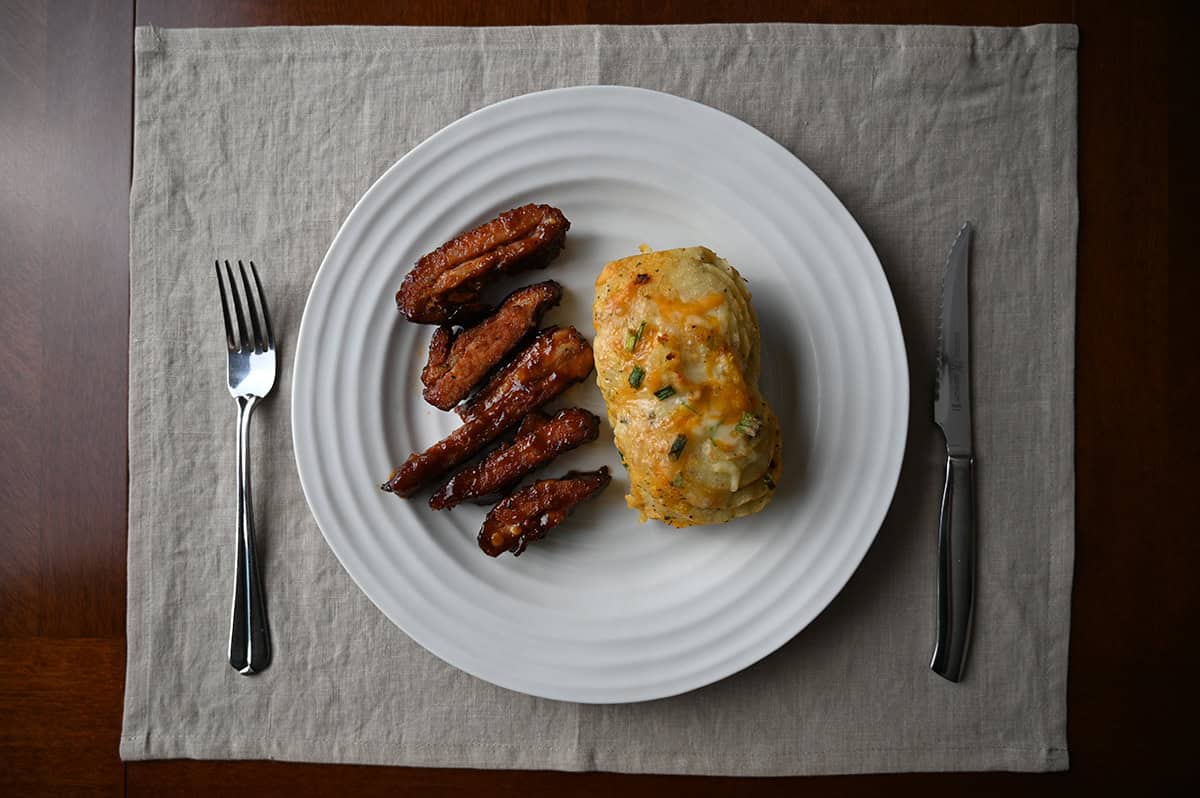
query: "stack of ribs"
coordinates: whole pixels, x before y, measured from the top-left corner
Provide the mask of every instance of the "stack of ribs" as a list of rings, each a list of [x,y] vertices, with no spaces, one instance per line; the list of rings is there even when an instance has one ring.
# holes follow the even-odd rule
[[[428,503],[435,510],[448,510],[465,501],[495,503],[477,537],[481,550],[493,557],[509,550],[516,556],[564,520],[578,504],[598,494],[610,481],[607,467],[591,472],[571,472],[559,479],[544,479],[511,493],[521,479],[565,452],[598,438],[599,418],[585,409],[568,408],[548,417],[539,408],[590,374],[594,366],[591,345],[574,327],[538,329],[544,314],[562,300],[562,287],[551,279],[512,292],[494,309],[481,301],[482,289],[500,275],[547,266],[562,249],[570,223],[558,208],[532,204],[513,209],[451,240],[419,260],[403,282],[395,298],[401,313],[412,322],[437,325],[421,377],[425,401],[442,410],[456,410],[463,423],[445,439],[411,456],[392,473],[382,489],[406,498],[446,477],[516,427],[516,436],[487,453],[479,462],[452,476],[434,492]]]

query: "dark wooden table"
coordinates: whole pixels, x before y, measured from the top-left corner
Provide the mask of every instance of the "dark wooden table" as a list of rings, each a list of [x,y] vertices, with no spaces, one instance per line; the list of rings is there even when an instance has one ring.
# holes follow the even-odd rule
[[[1197,777],[1189,710],[1195,699],[1192,633],[1197,632],[1196,534],[1184,519],[1195,514],[1184,502],[1200,473],[1196,429],[1197,372],[1188,317],[1196,305],[1196,267],[1168,259],[1168,128],[1184,125],[1168,104],[1168,50],[1181,60],[1171,73],[1187,75],[1183,22],[1156,3],[915,0],[772,2],[701,0],[515,0],[501,4],[474,0],[332,0],[306,3],[286,0],[124,0],[73,2],[0,0],[0,341],[0,794],[230,794],[392,795],[398,790],[424,795],[716,795],[1032,793],[1118,791],[1136,794]],[[453,25],[711,22],[776,21],[1006,25],[1072,21],[1080,25],[1080,203],[1077,366],[1077,545],[1069,691],[1072,771],[1064,774],[918,774],[796,779],[736,779],[181,761],[123,764],[117,757],[124,673],[128,284],[128,193],[131,165],[132,32],[136,23],[171,27],[300,24],[408,24]]]

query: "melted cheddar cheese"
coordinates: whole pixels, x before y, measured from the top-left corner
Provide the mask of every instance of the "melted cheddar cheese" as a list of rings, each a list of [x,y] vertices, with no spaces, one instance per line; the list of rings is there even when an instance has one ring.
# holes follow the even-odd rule
[[[616,442],[630,475],[629,505],[639,510],[643,519],[652,518],[680,527],[725,521],[760,510],[770,499],[781,468],[779,423],[758,392],[759,338],[757,321],[743,280],[731,266],[704,247],[642,253],[607,264],[597,281],[594,309],[597,380],[606,402]]]

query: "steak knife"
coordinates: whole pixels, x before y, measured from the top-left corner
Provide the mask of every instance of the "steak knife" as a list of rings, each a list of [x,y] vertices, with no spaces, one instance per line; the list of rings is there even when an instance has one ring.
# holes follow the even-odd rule
[[[971,633],[975,588],[975,549],[970,350],[969,253],[973,230],[968,221],[961,228],[951,249],[945,268],[938,319],[934,419],[944,435],[947,452],[945,479],[940,511],[937,550],[937,591],[936,640],[930,667],[934,672],[952,682],[958,682],[962,675]]]

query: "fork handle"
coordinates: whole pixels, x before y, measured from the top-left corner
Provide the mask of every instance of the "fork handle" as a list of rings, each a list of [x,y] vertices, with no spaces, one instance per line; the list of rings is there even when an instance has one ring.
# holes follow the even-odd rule
[[[246,675],[263,671],[269,666],[272,652],[265,597],[256,554],[249,460],[249,435],[251,414],[258,401],[256,397],[238,397],[237,468],[238,473],[237,528],[235,579],[229,649],[229,664],[240,673]]]

